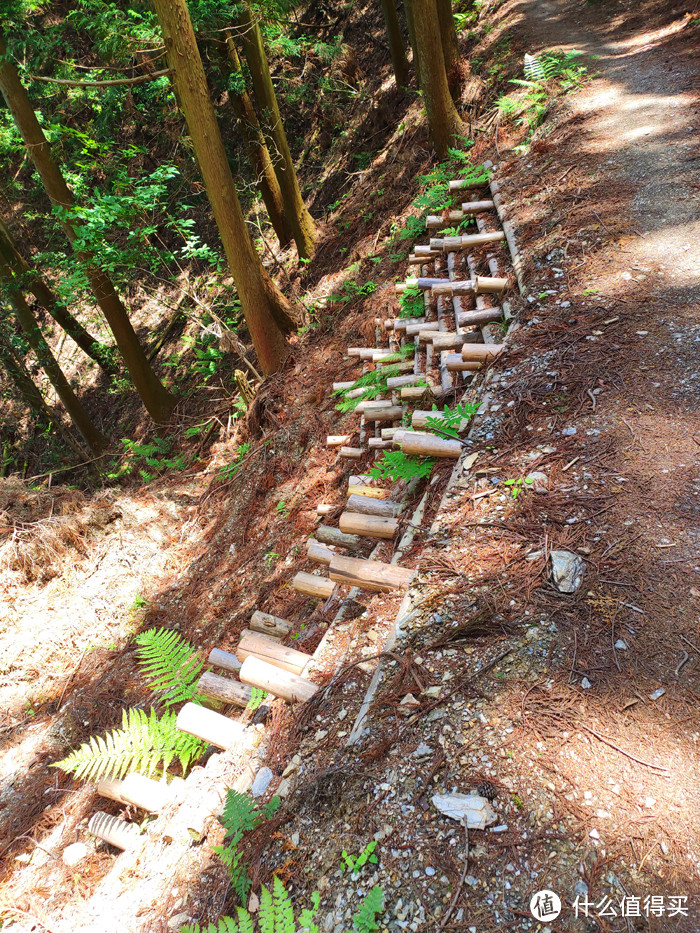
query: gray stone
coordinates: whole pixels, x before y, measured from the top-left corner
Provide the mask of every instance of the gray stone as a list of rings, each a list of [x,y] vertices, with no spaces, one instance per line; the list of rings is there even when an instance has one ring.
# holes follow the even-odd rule
[[[251,787],[251,795],[255,797],[263,796],[274,776],[272,770],[268,767],[263,767],[258,772]]]
[[[468,795],[457,793],[443,795],[433,795],[432,800],[433,805],[445,815],[462,823],[470,829],[483,829],[497,821],[497,815],[487,798],[472,794]]]
[[[565,593],[573,593],[580,587],[585,567],[583,560],[577,555],[569,551],[559,550],[554,550],[550,553],[552,568],[552,577],[554,584],[559,591]]]

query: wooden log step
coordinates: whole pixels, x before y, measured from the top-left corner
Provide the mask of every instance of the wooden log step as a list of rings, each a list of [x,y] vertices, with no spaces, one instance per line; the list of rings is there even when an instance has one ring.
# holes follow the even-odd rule
[[[378,349],[374,350],[370,358],[372,362],[381,364],[385,363],[389,364],[392,362],[391,358],[396,356],[396,350],[388,349]]]
[[[323,544],[351,550],[355,550],[360,546],[361,542],[358,536],[354,535],[343,534],[340,530],[334,527],[325,525],[319,525],[315,531],[315,537],[317,541]],[[366,491],[364,495],[371,495],[370,491]]]
[[[224,749],[232,748],[242,739],[245,729],[243,723],[234,721],[214,711],[193,703],[186,703],[180,711],[177,718],[176,724],[179,729],[197,737],[211,745]]]
[[[464,190],[468,190],[487,187],[489,183],[487,179],[479,181],[455,180],[449,181],[449,193],[455,193]]]
[[[402,418],[404,412],[402,406],[389,406],[380,409],[376,409],[365,412],[365,420],[371,422],[391,422]]]
[[[411,425],[413,430],[420,431],[425,428],[429,430],[427,420],[429,418],[438,418],[442,415],[441,411],[418,410],[414,410],[412,415]],[[472,419],[462,418],[457,429],[459,433],[465,432],[469,427]]]
[[[279,668],[260,658],[250,655],[243,663],[240,674],[241,681],[251,686],[264,690],[289,702],[301,701],[305,702],[311,699],[318,690],[318,686],[297,675]]]
[[[326,446],[330,448],[341,447],[347,445],[353,436],[347,433],[346,435],[327,435]]]
[[[406,373],[414,370],[414,363],[412,359],[404,362],[392,361],[381,361],[377,364],[379,368],[389,367],[393,370],[395,370],[399,373]]]
[[[462,359],[465,361],[489,361],[494,359],[502,352],[503,344],[476,344],[470,343],[463,346],[461,352]]]
[[[453,333],[441,332],[432,335],[431,342],[435,351],[456,350],[461,349],[465,343],[475,343],[481,340],[481,334],[477,331],[462,333]]]
[[[458,459],[462,452],[462,444],[457,440],[450,440],[428,433],[423,433],[404,430],[396,432],[394,443],[400,445],[403,452],[412,455],[441,458]]]
[[[282,645],[279,641],[245,629],[241,632],[241,636],[236,653],[240,661],[244,662],[249,655],[262,658],[272,665],[295,674],[301,675],[312,656],[290,647]]]
[[[373,409],[380,409],[386,407],[391,404],[391,400],[387,398],[379,398],[362,401],[355,407],[354,411],[360,413],[364,413]]]
[[[383,440],[391,440],[393,437],[397,428],[392,427],[390,428],[381,428],[381,436]]]
[[[365,452],[363,448],[344,446],[339,449],[339,457],[346,459],[361,459]]]
[[[471,215],[490,210],[494,208],[494,202],[490,198],[485,200],[476,200],[463,202],[461,207],[463,215]]]
[[[257,610],[253,612],[249,625],[249,628],[253,631],[261,633],[273,638],[281,639],[289,635],[293,627],[292,623],[286,620],[264,612]]]
[[[421,387],[405,387],[401,389],[400,397],[402,402],[413,402],[421,400],[426,396],[437,397],[442,395],[442,389],[438,389],[434,386],[423,386]]]
[[[435,249],[430,245],[416,245],[413,250],[413,256],[420,257],[435,258],[439,255],[439,251]]]
[[[425,323],[425,317],[421,316],[422,317],[399,318],[394,320],[394,329],[396,334],[400,334],[405,332],[406,326],[411,323]]]
[[[96,789],[99,795],[116,801],[125,805],[135,806],[148,812],[159,812],[172,803],[178,790],[184,785],[183,779],[178,779],[168,784],[162,781],[157,781],[137,773],[131,773],[121,780],[103,780],[98,782]]]
[[[393,377],[387,379],[387,389],[398,389],[407,386],[415,385],[419,381],[425,382],[426,379],[425,374],[420,373],[416,374],[410,374]]]
[[[439,330],[439,321],[431,321],[433,322],[413,323],[408,324],[405,331],[407,337],[411,337],[419,334],[423,332],[435,331]]]
[[[408,265],[421,265],[440,255],[438,252],[435,252],[434,256],[427,257],[421,256],[409,255],[408,260]]]
[[[328,578],[304,572],[298,572],[295,576],[292,582],[292,586],[297,592],[324,600],[326,600],[332,596],[335,588],[332,582]]]
[[[450,251],[454,251],[502,241],[505,237],[503,230],[489,232],[470,234],[461,236],[440,238],[431,239],[430,243],[432,248],[436,250],[440,249],[445,252]]]
[[[390,500],[380,500],[360,494],[353,494],[349,496],[346,505],[346,511],[389,518],[393,518],[397,516],[401,509],[401,504]]]
[[[503,319],[503,313],[501,307],[493,307],[462,312],[458,312],[457,317],[457,322],[460,327],[475,326],[479,327],[489,323],[495,323]]]
[[[251,700],[251,693],[249,688],[239,682],[218,675],[212,672],[205,672],[200,678],[197,685],[197,690],[202,696],[240,707],[245,708]]]
[[[96,811],[91,817],[88,823],[88,832],[95,837],[121,850],[129,850],[137,847],[142,838],[138,825],[118,818],[103,811]]]
[[[321,544],[313,538],[309,538],[306,543],[308,559],[326,566],[328,566],[335,552]]]
[[[399,524],[395,518],[389,518],[349,511],[344,511],[339,518],[339,528],[345,533],[357,534],[362,536],[389,540],[393,538],[398,530]]]
[[[350,475],[348,485],[348,496],[355,493],[380,499],[384,499],[389,498],[389,490],[374,485],[375,481],[373,477],[366,475]],[[329,541],[323,543],[334,543]]]
[[[210,652],[208,658],[208,662],[213,665],[229,672],[236,673],[240,670],[241,664],[235,656],[236,655],[214,647]]]
[[[383,450],[392,448],[391,442],[383,440],[384,439],[374,437],[368,440],[368,448],[371,450]]]
[[[503,277],[483,276],[475,276],[475,291],[476,295],[485,294],[499,294],[504,291],[508,284],[508,279]]]
[[[408,587],[416,571],[394,565],[371,560],[365,560],[338,555],[330,564],[330,578],[336,583],[351,587],[355,586],[373,592],[389,592],[395,589]]]
[[[426,225],[427,229],[443,229],[461,221],[464,216],[463,212],[459,210],[453,210],[444,215],[428,215],[426,218]]]
[[[459,353],[442,352],[442,356],[447,372],[475,372],[482,368],[482,363],[477,361],[464,361]]]
[[[352,388],[355,384],[356,380],[346,381],[334,382],[332,385],[333,391],[343,391]]]

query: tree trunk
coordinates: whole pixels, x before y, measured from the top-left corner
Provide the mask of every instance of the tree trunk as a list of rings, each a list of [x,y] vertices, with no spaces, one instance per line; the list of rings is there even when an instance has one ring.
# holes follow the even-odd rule
[[[240,61],[232,35],[226,38],[226,65],[236,87],[229,86],[229,96],[251,162],[257,174],[260,191],[271,223],[281,245],[286,247],[291,241],[293,236],[285,215],[282,194],[269,151],[251,99],[245,87]]]
[[[105,346],[95,339],[59,300],[38,273],[31,270],[28,264],[18,250],[9,230],[0,217],[0,259],[4,259],[14,274],[34,295],[38,303],[47,310],[52,317],[86,354],[91,358],[108,374],[117,373],[117,368],[112,360],[113,350]]]
[[[291,227],[300,258],[309,259],[312,255],[316,233],[315,224],[304,203],[299,187],[295,169],[280,114],[259,26],[248,6],[242,4],[239,15],[239,33],[245,50],[245,54],[250,70],[259,114],[273,144],[276,157],[275,168],[283,198],[286,216]]]
[[[461,59],[451,0],[436,0],[437,13],[442,47],[444,61],[448,84],[452,93],[456,94],[460,84],[460,63]]]
[[[58,395],[76,427],[92,451],[97,454],[108,444],[107,439],[93,424],[89,416],[68,382],[41,331],[22,293],[18,290],[9,267],[0,256],[0,278],[5,286],[6,295],[11,304],[21,328],[35,353],[38,361]]]
[[[405,11],[410,44],[413,54],[413,65],[417,84],[420,89],[421,85],[421,81],[420,64],[417,50],[418,44],[416,33],[413,10],[410,0],[404,0],[404,9]]]
[[[269,374],[278,369],[286,354],[287,348],[283,330],[290,333],[294,328],[290,305],[267,274],[249,236],[220,133],[185,0],[154,0],[154,7],[161,25],[168,58],[179,103],[185,118],[208,196],[241,302],[243,313],[264,373]]]
[[[406,0],[407,8],[411,10],[417,43],[417,54],[421,79],[420,84],[426,109],[431,134],[439,159],[446,159],[448,146],[456,144],[463,133],[464,127],[455,107],[448,87],[436,8],[436,0]]]
[[[381,4],[385,22],[394,73],[397,87],[405,86],[406,82],[408,63],[394,0],[381,0]]]
[[[177,400],[160,382],[153,371],[141,346],[124,307],[108,275],[91,263],[91,257],[79,251],[78,256],[86,265],[86,273],[97,302],[107,321],[137,391],[152,418],[159,423],[166,422]],[[23,138],[26,147],[53,205],[65,211],[73,207],[74,199],[57,164],[52,157],[49,146],[15,67],[8,58],[7,45],[0,35],[0,90]],[[80,235],[80,224],[61,218],[63,229],[73,245]]]

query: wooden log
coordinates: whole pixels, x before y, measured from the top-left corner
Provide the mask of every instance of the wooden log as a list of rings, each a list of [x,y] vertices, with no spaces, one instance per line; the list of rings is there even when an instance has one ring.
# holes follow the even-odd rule
[[[316,508],[317,516],[324,516],[329,514],[335,510],[335,506],[325,503],[319,503]]]
[[[381,450],[390,449],[392,445],[390,441],[386,441],[380,438],[373,437],[368,439],[368,448],[371,450]]]
[[[103,811],[96,811],[91,817],[88,823],[88,832],[97,838],[121,850],[129,850],[137,847],[142,838],[139,828],[135,823],[125,821]]]
[[[486,362],[494,359],[502,352],[503,344],[476,344],[470,343],[463,346],[461,352],[462,359],[465,361],[471,361]]]
[[[505,236],[502,230],[500,231],[492,231],[453,237],[435,238],[430,240],[431,247],[436,250],[440,249],[444,252],[455,251],[502,241]]]
[[[439,328],[439,321],[433,321],[431,322],[415,323],[408,324],[405,330],[406,336],[409,337],[414,336],[422,332],[433,331],[437,331]]]
[[[462,205],[462,215],[471,215],[490,210],[494,208],[494,204],[493,200],[488,199],[486,200],[479,200],[463,202]]]
[[[457,323],[460,327],[475,326],[481,327],[485,324],[499,322],[503,317],[503,313],[501,307],[494,307],[457,313]]]
[[[507,286],[508,282],[507,278],[486,276],[475,276],[475,292],[477,295],[482,294],[499,294],[504,291]]]
[[[361,402],[355,407],[354,411],[358,413],[363,413],[372,409],[380,409],[388,406],[392,401],[388,398],[380,398],[376,399],[371,399]]]
[[[333,391],[341,391],[345,390],[350,389],[355,385],[356,380],[351,380],[349,381],[334,382],[332,385]]]
[[[415,318],[411,317],[412,318],[404,318],[396,319],[394,329],[397,334],[404,333],[408,325],[414,323],[425,323],[425,317],[419,317]]]
[[[422,399],[427,396],[436,397],[437,394],[442,394],[442,389],[436,394],[435,387],[429,386],[418,386],[414,387],[402,387],[400,396],[402,402],[414,402]]]
[[[442,415],[441,411],[413,410],[411,423],[413,430],[419,431],[428,427],[427,418],[438,418]],[[457,428],[459,433],[465,432],[469,427],[470,423],[470,419],[462,418]]]
[[[257,610],[252,614],[249,626],[252,631],[258,632],[266,635],[269,637],[281,639],[289,635],[293,627],[293,624],[282,618]]]
[[[373,363],[382,363],[384,362],[389,364],[395,361],[392,358],[396,356],[396,351],[392,349],[377,349],[372,352],[372,354],[370,358]]]
[[[279,641],[245,629],[241,632],[241,636],[236,653],[242,663],[250,655],[262,658],[272,665],[295,674],[301,675],[312,656],[290,647],[282,645]]]
[[[356,559],[339,555],[330,563],[330,578],[337,583],[347,586],[356,587],[373,592],[389,592],[395,589],[408,587],[416,572],[412,570],[377,561]]]
[[[435,351],[456,350],[461,349],[465,343],[474,343],[481,340],[481,334],[477,331],[472,332],[460,333],[451,333],[441,332],[434,334],[431,342]]]
[[[98,794],[126,805],[135,806],[148,812],[159,812],[173,802],[177,790],[184,782],[177,784],[167,784],[163,781],[157,781],[137,773],[131,773],[121,780],[108,780],[98,781],[96,789]]]
[[[400,406],[390,406],[365,412],[365,420],[371,422],[391,422],[396,420],[400,420],[403,416],[403,408]]]
[[[264,690],[289,702],[301,701],[305,702],[311,699],[318,690],[318,686],[290,672],[277,667],[262,659],[251,655],[243,662],[240,675],[241,681],[251,686]]]
[[[327,447],[334,448],[343,446],[348,444],[351,439],[352,435],[346,434],[348,435],[328,435],[326,441]]]
[[[212,672],[205,672],[200,678],[197,685],[197,690],[202,696],[240,707],[245,708],[251,700],[251,693],[249,688],[239,682],[218,675]]]
[[[235,656],[236,655],[214,647],[210,652],[208,658],[208,662],[213,665],[229,672],[236,673],[240,670],[241,664]]]
[[[347,499],[346,510],[349,512],[355,512],[366,515],[371,515],[390,518],[396,517],[399,513],[402,507],[399,503],[389,500],[378,500],[364,495],[354,494]]]
[[[461,221],[464,216],[463,212],[458,210],[448,211],[446,218],[444,215],[428,215],[426,218],[426,225],[427,229],[443,229]]]
[[[363,448],[344,446],[339,449],[339,457],[347,459],[361,459],[365,452]]]
[[[425,375],[420,373],[416,374],[410,374],[393,377],[387,379],[387,389],[399,389],[406,386],[410,386],[421,380],[425,381]]]
[[[488,184],[488,179],[485,179],[481,181],[454,180],[449,181],[448,189],[450,193],[455,193],[459,191],[486,187]]]
[[[375,481],[373,477],[366,475],[351,476],[349,478],[347,495],[356,494],[361,494],[375,498],[382,499],[389,498],[389,491],[383,488],[374,485]],[[329,541],[324,543],[334,543]]]
[[[313,538],[309,538],[306,545],[307,549],[307,555],[308,559],[326,566],[328,566],[332,557],[336,552],[322,545]]]
[[[381,428],[381,436],[383,440],[390,440],[393,438],[394,434],[397,429],[392,427],[390,428]]]
[[[399,524],[395,518],[389,518],[349,511],[344,511],[339,518],[339,525],[342,531],[346,533],[357,534],[362,536],[389,540],[393,538],[398,530]]]
[[[400,444],[402,451],[407,454],[420,456],[453,459],[458,459],[463,449],[460,441],[447,439],[431,434],[404,430],[398,432],[394,439],[394,444]]]
[[[186,703],[180,711],[177,717],[176,724],[179,729],[197,737],[211,745],[224,749],[232,748],[241,740],[245,731],[244,723],[234,721],[214,711],[193,703]]]
[[[358,536],[343,534],[340,530],[331,526],[321,525],[316,528],[314,535],[317,541],[323,544],[353,550],[355,550],[362,544]],[[363,486],[365,495],[372,495],[368,488]],[[356,478],[350,477],[350,481]],[[376,490],[383,493],[383,490]]]
[[[413,250],[413,255],[418,256],[430,258],[437,257],[439,254],[439,252],[433,249],[431,245],[416,245]]]
[[[346,352],[348,357],[355,357],[360,358],[362,352],[368,349],[363,347],[348,347]]]
[[[304,572],[298,572],[295,576],[292,582],[292,586],[297,592],[324,600],[326,600],[332,596],[335,588],[333,584],[328,578]]]
[[[483,364],[477,361],[464,361],[459,353],[453,353],[445,352],[443,354],[446,370],[449,372],[475,372],[481,369]]]
[[[400,373],[405,373],[413,370],[414,366],[413,360],[409,360],[401,363],[389,360],[387,361],[379,361],[377,365],[379,368],[390,367]]]
[[[408,265],[421,265],[433,257],[425,257],[421,256],[409,255],[408,260]]]

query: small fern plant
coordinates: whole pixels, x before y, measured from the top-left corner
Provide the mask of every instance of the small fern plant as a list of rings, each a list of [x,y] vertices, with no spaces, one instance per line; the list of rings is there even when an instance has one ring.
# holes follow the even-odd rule
[[[457,403],[453,409],[446,407],[441,413],[434,405],[435,416],[427,416],[426,421],[426,427],[431,431],[446,437],[457,439],[467,423],[479,409],[479,402],[468,402],[464,403]]]
[[[232,887],[241,902],[246,902],[251,883],[242,855],[238,850],[239,845],[244,836],[274,814],[281,804],[280,797],[274,797],[261,807],[256,806],[252,799],[244,794],[229,788],[220,820],[227,832],[223,844],[213,847],[213,851],[219,856],[229,870]]]
[[[171,630],[152,628],[141,633],[136,637],[138,661],[142,672],[148,679],[148,687],[159,694],[166,707],[185,701],[200,703],[201,699],[197,690],[197,683],[204,667],[204,662],[198,652],[176,632]]]
[[[399,317],[408,318],[417,318],[422,316],[425,312],[425,304],[422,290],[416,286],[409,286],[400,294],[399,301]]]
[[[400,479],[408,481],[416,477],[421,478],[428,476],[436,462],[434,459],[409,456],[400,451],[385,451],[382,456],[369,471],[369,475],[374,479],[390,479],[395,482]]]
[[[121,779],[128,771],[136,771],[151,777],[159,770],[165,771],[176,758],[184,771],[203,753],[205,746],[203,742],[177,728],[175,712],[167,712],[160,718],[152,708],[149,713],[137,708],[123,710],[122,728],[111,731],[105,736],[93,737],[62,760],[51,765],[78,778],[93,781],[104,779]]]
[[[261,892],[259,913],[255,919],[245,908],[237,907],[237,917],[222,917],[216,925],[212,923],[207,926],[194,925],[185,925],[180,928],[180,933],[258,933],[320,933],[321,928],[317,921],[320,899],[318,892],[312,894],[312,906],[301,910],[299,916],[295,919],[291,898],[280,878],[274,876],[272,893],[263,885]],[[368,892],[359,908],[354,914],[351,920],[353,933],[376,933],[379,929],[378,917],[384,909],[384,898],[382,889],[376,885]]]

